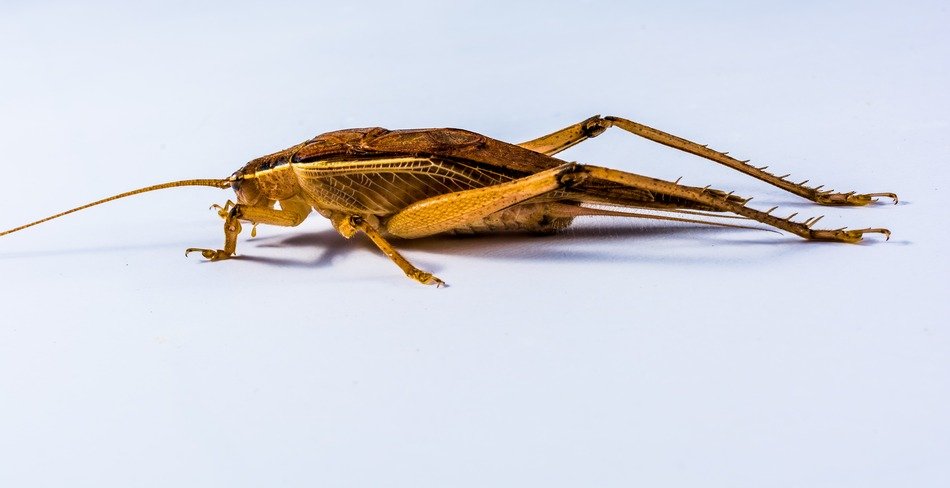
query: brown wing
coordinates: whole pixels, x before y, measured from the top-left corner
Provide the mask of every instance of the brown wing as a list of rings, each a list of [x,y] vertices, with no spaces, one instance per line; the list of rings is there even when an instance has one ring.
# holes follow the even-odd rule
[[[295,152],[294,162],[306,162],[318,160],[337,159],[367,156],[417,156],[469,161],[495,167],[503,173],[513,173],[528,174],[558,166],[565,161],[532,151],[470,131],[455,128],[391,130],[380,128],[364,128],[343,130],[322,134],[307,142]]]

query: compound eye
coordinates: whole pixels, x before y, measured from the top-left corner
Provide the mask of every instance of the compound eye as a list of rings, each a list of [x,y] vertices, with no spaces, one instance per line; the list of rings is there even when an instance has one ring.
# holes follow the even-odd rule
[[[231,182],[231,188],[237,193],[240,188],[242,182],[244,178],[243,172],[239,170],[232,174],[229,179]]]

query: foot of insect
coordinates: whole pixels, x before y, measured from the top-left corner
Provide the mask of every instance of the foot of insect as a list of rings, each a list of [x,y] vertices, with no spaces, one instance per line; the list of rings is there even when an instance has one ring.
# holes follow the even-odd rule
[[[819,193],[815,198],[816,203],[832,206],[864,206],[877,201],[877,197],[890,198],[896,205],[899,201],[898,196],[894,193],[887,192],[881,193],[857,194],[856,192],[842,193],[836,193],[828,192],[826,193]]]
[[[211,207],[217,209],[219,214],[225,219],[224,227],[225,239],[224,249],[187,248],[185,252],[186,257],[193,252],[200,252],[203,257],[212,261],[217,261],[227,259],[235,255],[237,238],[242,229],[239,219],[241,216],[240,206],[236,205],[229,201],[224,207],[216,206]]]
[[[227,259],[233,256],[234,253],[228,253],[223,250],[217,250],[202,248],[188,248],[185,252],[185,257],[189,256],[193,252],[200,252],[203,257],[211,261],[217,261]]]
[[[447,285],[444,281],[435,276],[431,273],[420,270],[418,268],[406,272],[406,275],[410,278],[422,284],[429,285],[434,285],[437,287],[446,287]]]
[[[828,230],[811,230],[810,234],[807,238],[813,240],[818,240],[851,243],[856,243],[861,241],[864,234],[871,233],[878,233],[885,236],[885,240],[889,240],[891,233],[888,229],[882,228],[867,228],[863,229],[858,229],[848,230],[844,229]]]

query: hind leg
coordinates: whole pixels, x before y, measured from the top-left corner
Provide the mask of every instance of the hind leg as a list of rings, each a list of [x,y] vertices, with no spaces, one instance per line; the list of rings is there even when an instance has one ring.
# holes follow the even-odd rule
[[[841,193],[821,190],[822,186],[814,187],[805,186],[808,180],[797,183],[784,179],[790,175],[776,176],[765,171],[768,166],[756,167],[731,157],[725,152],[720,152],[688,140],[624,118],[612,116],[602,117],[598,115],[545,136],[519,144],[519,146],[549,155],[553,155],[557,153],[604,132],[607,128],[615,126],[646,139],[708,159],[749,175],[770,184],[823,205],[839,205],[862,206],[875,201],[875,197],[891,198],[897,204],[897,195],[893,193],[875,193],[859,194],[855,192]]]
[[[810,228],[821,218],[811,218],[801,222],[791,220],[797,213],[783,219],[770,214],[775,208],[764,212],[749,207],[742,203],[731,200],[727,197],[702,189],[686,187],[675,183],[607,168],[589,165],[580,165],[581,169],[588,173],[590,179],[608,181],[659,194],[668,195],[697,202],[720,211],[730,212],[797,235],[810,240],[822,240],[854,243],[861,240],[863,235],[869,233],[879,233],[889,237],[890,231],[883,228],[870,228],[855,230],[838,229],[834,230],[818,230]]]

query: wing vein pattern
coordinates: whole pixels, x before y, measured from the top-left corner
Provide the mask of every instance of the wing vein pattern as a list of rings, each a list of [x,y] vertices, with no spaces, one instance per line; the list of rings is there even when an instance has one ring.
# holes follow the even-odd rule
[[[514,173],[504,173],[502,169],[468,161],[429,157],[398,157],[339,161],[318,161],[292,164],[301,187],[313,201],[318,202],[325,208],[352,211],[356,210],[382,216],[394,213],[414,202],[438,195],[503,183],[520,176]]]

